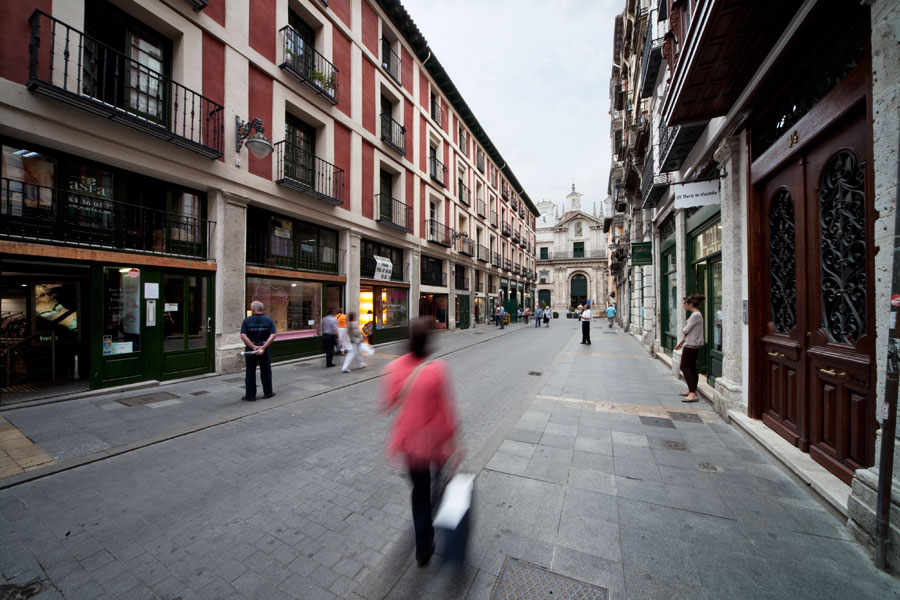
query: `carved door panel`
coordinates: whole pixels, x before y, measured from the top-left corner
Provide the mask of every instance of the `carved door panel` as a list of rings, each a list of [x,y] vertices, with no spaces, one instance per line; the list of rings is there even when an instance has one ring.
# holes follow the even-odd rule
[[[872,376],[874,340],[872,235],[874,216],[873,200],[868,173],[868,149],[864,113],[860,110],[858,116],[838,127],[808,151],[805,184],[807,214],[806,227],[810,237],[807,244],[808,327],[809,449],[811,457],[849,483],[855,469],[870,466],[874,461],[875,401]]]
[[[768,260],[763,265],[763,288],[769,291],[765,307],[760,307],[768,317],[766,332],[761,341],[763,352],[762,420],[771,428],[793,444],[806,450],[806,412],[803,400],[804,390],[806,313],[799,308],[804,306],[806,289],[796,280],[804,271],[806,233],[802,226],[804,213],[803,192],[803,160],[788,165],[771,177],[760,189],[761,205],[763,212],[760,216]]]

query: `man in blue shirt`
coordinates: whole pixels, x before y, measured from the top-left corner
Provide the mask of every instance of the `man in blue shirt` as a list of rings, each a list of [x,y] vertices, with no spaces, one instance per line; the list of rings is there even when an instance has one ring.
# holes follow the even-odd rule
[[[334,308],[329,308],[327,314],[322,321],[322,343],[326,358],[326,367],[334,367],[333,358],[334,350],[338,334],[338,325]]]
[[[273,391],[271,364],[268,349],[275,337],[276,329],[274,321],[263,313],[264,303],[254,300],[251,304],[252,315],[243,320],[240,336],[245,345],[246,374],[245,381],[246,394],[241,400],[248,401],[255,401],[257,388],[256,383],[256,368],[258,363],[260,369],[260,377],[264,393],[264,398],[268,399],[276,395]]]
[[[616,315],[616,310],[614,304],[609,304],[606,310],[606,315],[608,319],[609,324],[609,328],[613,328],[614,323],[614,319]]]

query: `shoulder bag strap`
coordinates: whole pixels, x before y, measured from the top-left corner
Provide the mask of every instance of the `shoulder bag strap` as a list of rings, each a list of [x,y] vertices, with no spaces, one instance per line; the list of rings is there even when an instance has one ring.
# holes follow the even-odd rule
[[[398,404],[403,405],[405,402],[408,395],[412,388],[414,382],[418,375],[429,362],[430,361],[424,360],[415,367],[405,381],[398,395]]]

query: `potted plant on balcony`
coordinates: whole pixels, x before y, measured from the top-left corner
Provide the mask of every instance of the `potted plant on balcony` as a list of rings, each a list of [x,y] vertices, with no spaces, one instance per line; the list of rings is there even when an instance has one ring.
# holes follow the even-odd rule
[[[311,80],[321,87],[325,89],[334,89],[335,77],[333,72],[327,76],[324,73],[314,70],[311,73]]]

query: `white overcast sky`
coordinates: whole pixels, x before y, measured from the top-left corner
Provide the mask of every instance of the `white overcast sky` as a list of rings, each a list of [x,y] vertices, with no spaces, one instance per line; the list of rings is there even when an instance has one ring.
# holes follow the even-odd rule
[[[609,115],[609,88],[615,15],[622,12],[626,0],[402,0],[403,4],[461,94],[534,203],[549,198],[562,207],[574,181],[577,191],[583,194],[582,209],[591,213],[596,201],[598,213],[606,196],[610,162]]]

